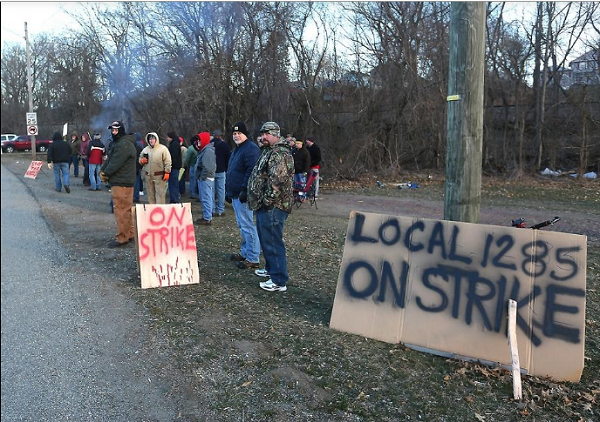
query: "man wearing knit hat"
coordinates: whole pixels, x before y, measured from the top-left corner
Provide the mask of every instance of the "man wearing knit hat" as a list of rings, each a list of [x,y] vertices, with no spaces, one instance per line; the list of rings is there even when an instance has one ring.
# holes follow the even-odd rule
[[[227,201],[232,203],[241,237],[241,244],[239,253],[230,255],[230,260],[238,262],[238,267],[244,269],[252,268],[256,269],[259,267],[260,243],[256,226],[254,222],[254,212],[248,207],[247,196],[248,180],[259,157],[260,151],[257,145],[248,138],[246,128],[243,122],[239,122],[232,127],[232,134],[236,147],[232,153],[229,162],[226,180],[226,193]]]
[[[271,278],[258,284],[264,290],[273,292],[277,291],[282,292],[287,290],[286,284],[289,278],[287,267],[286,249],[283,240],[283,234],[284,224],[292,208],[293,200],[293,193],[292,189],[294,170],[294,164],[289,145],[280,135],[280,126],[274,122],[266,122],[262,127],[260,131],[268,145],[264,148],[260,157],[252,172],[248,184],[248,202],[251,209],[255,210],[258,233],[266,264],[264,271],[260,270],[254,271],[258,275],[269,274]]]
[[[135,138],[133,134],[126,134],[124,124],[120,121],[115,121],[107,128],[111,130],[113,142],[109,152],[108,159],[103,166],[100,175],[102,181],[111,185],[111,192],[114,205],[114,213],[117,226],[117,233],[114,240],[108,243],[109,248],[124,246],[134,239],[134,231],[132,214],[133,198],[133,192],[136,176],[136,170],[137,152],[135,146]]]

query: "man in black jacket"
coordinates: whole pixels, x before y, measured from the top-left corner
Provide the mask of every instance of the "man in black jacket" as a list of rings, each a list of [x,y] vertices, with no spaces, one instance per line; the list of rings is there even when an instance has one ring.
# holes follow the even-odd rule
[[[108,243],[108,247],[113,248],[125,245],[134,239],[134,230],[132,217],[133,195],[133,190],[136,178],[136,167],[137,157],[134,133],[125,135],[125,129],[124,124],[120,121],[115,121],[108,127],[111,131],[113,142],[109,152],[108,159],[103,166],[100,175],[101,181],[110,183],[112,196],[114,205],[114,213],[117,226],[117,233],[114,240]]]
[[[213,208],[212,212],[214,216],[222,216],[225,210],[225,197],[226,173],[228,169],[228,163],[231,155],[231,151],[227,143],[222,138],[222,132],[216,129],[213,133],[213,139],[212,141],[215,149],[216,159],[215,186],[215,200],[213,203]]]
[[[178,135],[173,131],[167,132],[168,145],[168,149],[171,155],[172,165],[171,172],[171,176],[168,180],[168,186],[170,203],[179,203],[180,201],[179,174],[182,163],[181,144]]]
[[[53,135],[53,142],[51,143],[47,152],[47,156],[48,168],[53,169],[55,182],[55,189],[57,192],[61,192],[63,183],[65,188],[66,193],[70,193],[69,178],[69,163],[71,156],[71,147],[63,139],[59,132],[55,132]],[[62,175],[62,185],[61,182],[61,173]]]

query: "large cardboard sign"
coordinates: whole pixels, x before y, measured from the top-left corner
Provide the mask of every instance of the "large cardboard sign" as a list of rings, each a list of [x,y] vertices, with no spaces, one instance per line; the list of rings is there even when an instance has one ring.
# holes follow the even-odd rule
[[[330,326],[335,329],[392,343],[401,342],[423,348],[509,365],[511,356],[507,341],[507,303],[510,298],[518,302],[517,324],[519,353],[522,368],[529,374],[562,380],[579,381],[584,363],[586,271],[586,236],[555,232],[353,212],[350,216],[344,252],[335,297]]]
[[[43,165],[43,161],[32,161],[26,172],[24,176],[26,178],[36,179]]]
[[[141,277],[141,288],[163,287],[199,283],[199,274],[195,236],[190,203],[181,204],[136,204],[134,211],[134,217],[136,233],[136,249],[138,260],[138,267]]]

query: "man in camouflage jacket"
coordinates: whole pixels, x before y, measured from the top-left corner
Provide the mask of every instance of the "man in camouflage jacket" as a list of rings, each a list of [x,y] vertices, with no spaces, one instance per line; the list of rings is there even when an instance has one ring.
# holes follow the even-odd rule
[[[274,122],[266,122],[262,127],[260,131],[268,145],[264,148],[253,170],[248,182],[248,206],[256,212],[256,223],[261,246],[266,263],[264,272],[271,276],[268,280],[259,284],[262,289],[269,291],[287,291],[286,284],[289,278],[287,269],[286,250],[283,240],[283,232],[284,224],[292,208],[293,200],[293,194],[292,190],[294,171],[294,164],[289,144],[280,135],[280,126]]]

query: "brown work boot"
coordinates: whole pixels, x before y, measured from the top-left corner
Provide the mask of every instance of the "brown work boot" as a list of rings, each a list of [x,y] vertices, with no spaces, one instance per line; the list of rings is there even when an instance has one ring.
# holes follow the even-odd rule
[[[212,222],[203,218],[200,218],[195,221],[195,223],[198,225],[205,225],[207,226],[212,224]]]
[[[259,263],[253,263],[247,260],[242,261],[244,262],[240,262],[237,264],[238,268],[243,269],[252,269],[259,268]]]
[[[236,253],[237,254],[233,254],[229,255],[229,260],[234,261],[240,262],[245,261],[245,257],[241,256],[240,254]]]

